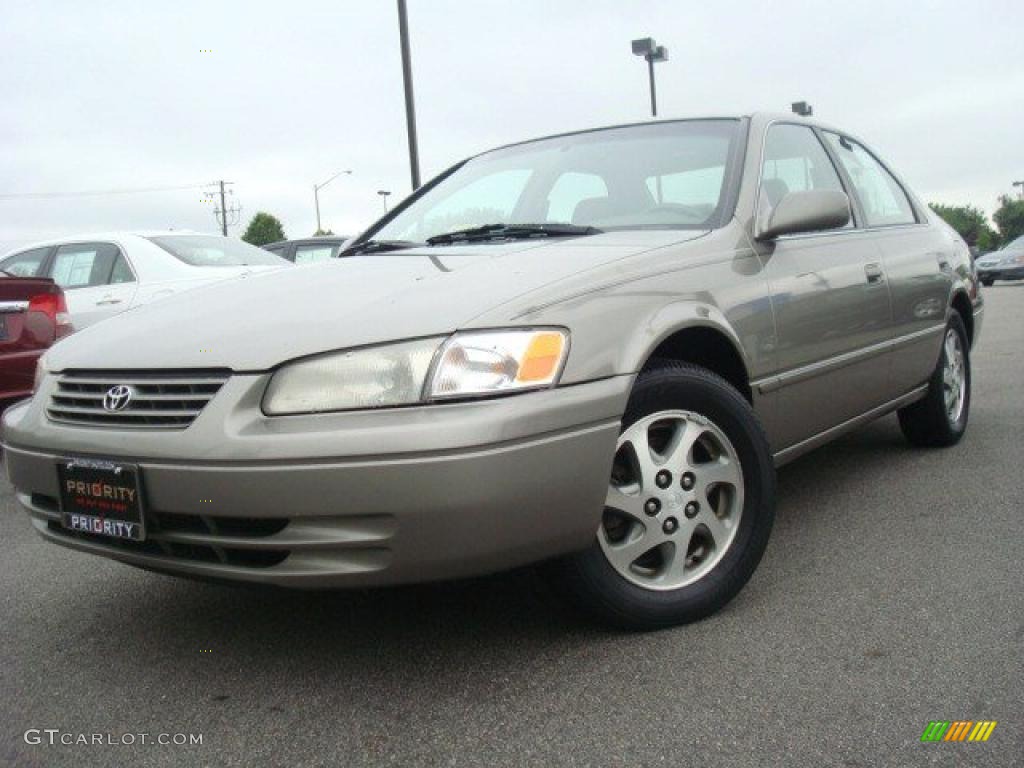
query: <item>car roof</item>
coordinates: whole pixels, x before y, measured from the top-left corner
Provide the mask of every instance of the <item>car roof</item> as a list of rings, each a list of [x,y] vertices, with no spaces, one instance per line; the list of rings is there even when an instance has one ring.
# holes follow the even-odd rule
[[[140,230],[138,231],[114,231],[88,232],[79,234],[62,236],[24,244],[5,252],[3,256],[11,255],[36,248],[53,246],[70,243],[77,243],[93,241],[110,241],[115,242],[128,238],[141,238],[202,235],[211,236],[219,236],[218,234],[185,230]]]
[[[473,156],[474,157],[496,151],[542,141],[611,130],[645,126],[709,120],[748,120],[764,125],[774,122],[781,121],[806,124],[827,130],[851,135],[849,132],[815,118],[798,115],[792,112],[772,111],[757,111],[749,113],[696,115],[602,126],[536,137],[488,149]]]

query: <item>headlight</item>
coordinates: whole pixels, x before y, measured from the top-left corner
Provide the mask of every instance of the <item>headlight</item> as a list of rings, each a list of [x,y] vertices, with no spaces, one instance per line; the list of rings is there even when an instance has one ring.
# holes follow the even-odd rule
[[[34,378],[32,390],[33,395],[38,391],[42,382],[48,371],[45,354],[38,357],[34,374]]]
[[[446,339],[432,338],[326,354],[285,365],[273,375],[263,399],[263,411],[269,415],[278,415],[362,409],[416,404],[434,400],[503,394],[555,386],[562,370],[568,350],[568,333],[559,329],[517,329],[458,333]]]
[[[502,393],[553,386],[561,372],[568,349],[568,337],[566,331],[555,329],[530,329],[526,330],[487,331],[458,333],[445,342],[439,354],[427,394],[428,399],[457,398]]]
[[[421,400],[424,382],[441,339],[433,338],[330,354],[299,361],[285,366],[274,374],[264,397],[263,408],[268,415],[276,415],[384,407],[416,403]]]

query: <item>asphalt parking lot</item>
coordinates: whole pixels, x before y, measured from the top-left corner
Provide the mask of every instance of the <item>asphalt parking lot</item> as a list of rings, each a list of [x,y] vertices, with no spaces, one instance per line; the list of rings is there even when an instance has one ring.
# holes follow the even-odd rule
[[[748,587],[723,613],[694,626],[635,636],[595,627],[563,607],[530,570],[455,584],[350,593],[295,593],[216,586],[176,580],[50,546],[35,538],[5,479],[0,487],[0,765],[40,765],[443,765],[788,766],[1019,765],[1024,755],[1024,493],[1020,482],[1024,452],[1024,285],[998,285],[985,291],[987,310],[982,340],[974,355],[974,397],[969,432],[959,447],[937,452],[914,451],[904,443],[892,416],[781,469],[778,520],[765,559]],[[73,733],[202,733],[204,743],[193,746],[26,745],[24,731],[47,728]],[[919,739],[929,720],[998,720],[989,742],[921,744]]]

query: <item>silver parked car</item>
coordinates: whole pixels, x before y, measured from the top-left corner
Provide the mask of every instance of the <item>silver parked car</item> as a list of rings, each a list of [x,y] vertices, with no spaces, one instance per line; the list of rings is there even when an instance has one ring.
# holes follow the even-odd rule
[[[966,245],[928,210],[866,145],[846,132],[790,115],[659,122],[574,133],[509,146],[470,158],[430,182],[354,242],[340,259],[205,289],[190,299],[188,315],[174,297],[78,334],[46,353],[33,400],[5,414],[3,437],[9,475],[39,534],[55,543],[166,573],[300,587],[364,586],[460,577],[544,560],[552,583],[607,620],[633,627],[658,627],[705,617],[731,599],[751,576],[765,549],[774,516],[775,467],[867,421],[896,410],[908,440],[922,446],[951,446],[964,434],[971,402],[970,348],[981,328],[982,304]]]

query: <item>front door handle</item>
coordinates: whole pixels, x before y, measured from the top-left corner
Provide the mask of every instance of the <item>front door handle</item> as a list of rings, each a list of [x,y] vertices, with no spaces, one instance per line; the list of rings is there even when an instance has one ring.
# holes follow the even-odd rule
[[[884,272],[879,263],[868,263],[864,268],[868,284],[880,284],[884,282]]]
[[[108,295],[96,302],[96,306],[113,305],[117,304],[122,303],[122,299],[116,298],[112,296]]]

